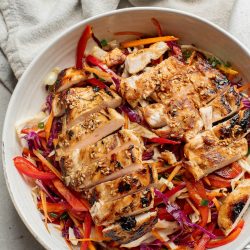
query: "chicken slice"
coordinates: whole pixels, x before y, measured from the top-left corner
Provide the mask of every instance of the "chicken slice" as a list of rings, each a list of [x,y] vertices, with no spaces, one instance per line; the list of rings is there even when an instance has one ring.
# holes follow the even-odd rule
[[[122,95],[132,107],[136,107],[141,100],[145,99],[151,95],[155,90],[159,86],[165,81],[171,78],[177,72],[182,70],[185,66],[183,63],[174,57],[170,57],[156,66],[141,74],[139,76],[135,75],[128,78],[122,79],[121,84],[121,91]]]
[[[118,220],[122,217],[128,217],[136,215],[147,211],[153,208],[154,198],[154,188],[146,188],[146,189],[138,192],[113,201],[103,202],[104,201],[95,202],[93,206],[91,207],[90,212],[93,220],[96,225],[102,225],[106,226],[111,224]]]
[[[245,179],[247,180],[242,180],[234,191],[229,194],[222,203],[222,204],[219,210],[218,217],[218,224],[221,229],[224,233],[226,235],[228,235],[236,226],[246,211],[249,206],[250,202],[250,179]]]
[[[226,92],[223,94],[218,96],[205,107],[211,107],[212,109],[212,121],[213,123],[221,120],[226,118],[239,110],[241,103],[241,96],[236,86],[231,86],[233,87],[228,88]]]
[[[147,165],[140,169],[128,175],[122,176],[112,181],[106,182],[98,185],[91,189],[87,191],[87,196],[90,201],[90,204],[94,204],[94,202],[101,201],[105,202],[108,201],[117,199],[141,190],[146,187],[155,183],[158,181],[158,177],[157,170],[149,165]]]
[[[54,95],[52,102],[52,110],[55,117],[59,117],[63,115],[64,115],[65,111],[65,106],[62,95],[60,94],[62,93],[58,93]]]
[[[116,48],[108,52],[96,46],[95,46],[92,51],[91,54],[97,58],[102,61],[109,67],[114,67],[112,66],[123,64],[126,58],[126,55],[118,48]]]
[[[193,84],[195,91],[199,94],[200,100],[200,107],[204,106],[212,100],[217,96],[225,91],[225,89],[229,86],[229,82],[226,77],[222,74],[221,75],[220,71],[214,68],[204,59],[200,56],[198,56],[192,65],[188,66],[186,76],[188,80],[189,81]]]
[[[121,97],[114,92],[110,89],[103,89],[97,90],[94,88],[89,86],[84,88],[70,88],[65,96],[65,101],[67,108],[66,114],[67,116],[67,127],[69,128],[75,125],[81,121],[90,114],[106,108],[115,108],[121,105]]]
[[[216,136],[213,131],[206,131],[198,135],[190,141],[184,146],[184,151],[185,155],[189,161],[186,166],[191,173],[192,173],[196,180],[198,180],[203,177],[211,173],[240,159],[246,155],[248,150],[248,144],[245,138],[234,140],[236,139],[221,139]]]
[[[244,109],[246,110],[241,110],[235,115],[230,119],[213,127],[213,131],[217,137],[223,139],[227,139],[231,138],[232,140],[235,139],[240,138],[244,136],[249,132],[250,122],[250,109]]]
[[[166,138],[177,139],[183,139],[188,141],[201,131],[203,127],[203,122],[199,114],[192,101],[185,97],[177,97],[176,99],[172,99],[168,106],[158,103],[149,105],[143,109],[143,114],[145,119],[150,126],[157,129],[153,130],[158,136]]]
[[[168,50],[168,45],[164,42],[158,42],[147,48],[141,49],[133,53],[129,54],[126,58],[125,62],[125,66],[127,70],[130,74],[135,74],[143,70],[151,61],[151,60],[155,60],[159,58]]]
[[[57,154],[59,155],[66,154],[76,149],[81,149],[89,145],[94,143],[115,131],[119,129],[124,123],[124,118],[118,112],[110,108],[91,114],[85,119],[81,122],[69,129],[67,129],[65,133],[59,135],[58,142]]]
[[[73,189],[77,191],[81,191],[94,186],[101,183],[113,180],[122,176],[128,174],[137,170],[143,168],[141,159],[142,155],[141,148],[139,147],[135,147],[132,145],[127,149],[119,151],[115,154],[112,154],[110,158],[105,158],[89,163],[85,163],[84,160],[80,162],[78,161],[73,161],[72,158],[62,157],[60,161],[60,165],[63,171],[64,175],[64,181],[66,185],[70,185]]]
[[[120,220],[114,224],[105,228],[104,227],[103,233],[104,237],[116,242],[120,244],[124,243],[123,244],[131,242],[136,240],[143,236],[145,234],[151,231],[153,227],[157,222],[158,218],[157,217],[157,213],[155,212],[150,212],[142,214],[136,216],[124,217],[120,218]]]
[[[85,72],[83,70],[79,70],[75,68],[71,67],[72,68],[67,68],[61,71],[59,74],[56,82],[55,85],[56,92],[60,92],[73,86],[87,79]]]

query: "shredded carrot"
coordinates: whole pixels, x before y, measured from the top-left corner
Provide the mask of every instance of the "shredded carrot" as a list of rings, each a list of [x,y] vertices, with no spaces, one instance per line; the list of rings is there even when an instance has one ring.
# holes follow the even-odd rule
[[[71,245],[68,241],[68,239],[67,241],[64,237],[64,239],[67,245],[70,250],[74,250]]]
[[[157,37],[141,39],[139,40],[129,41],[121,43],[122,47],[126,48],[131,47],[137,47],[135,46],[150,44],[162,41],[164,42],[171,41],[175,41],[179,39],[173,36],[163,36],[161,37]]]
[[[69,217],[71,218],[74,223],[80,231],[83,236],[84,234],[84,232],[81,225],[75,217],[69,212],[68,213]]]
[[[40,190],[40,194],[42,203],[43,210],[44,212],[45,222],[45,226],[48,232],[50,232],[48,228],[48,219],[49,219],[47,211],[47,205],[45,192],[42,190]]]
[[[89,241],[97,242],[101,242],[101,241],[95,238],[84,238],[82,239],[72,238],[69,240],[76,240],[80,242],[91,242]]]
[[[53,144],[56,149],[56,145],[58,144],[58,139],[53,139]]]
[[[206,183],[210,186],[211,186],[211,184],[208,178],[206,177],[203,178]]]
[[[186,199],[188,203],[196,214],[200,215],[200,213],[196,208],[189,198]]]
[[[91,242],[90,241],[88,246],[89,250],[96,250],[96,249],[93,243]]]
[[[62,180],[62,177],[60,172],[47,160],[37,151],[35,150],[33,150],[33,152],[43,164],[47,167],[61,180]]]
[[[47,148],[46,141],[43,139],[40,140],[43,148],[45,151]]]
[[[132,31],[121,31],[119,32],[115,32],[114,35],[134,35],[140,37],[144,36],[145,34],[140,32]]]
[[[219,211],[220,207],[220,204],[216,197],[215,197],[211,200],[213,201],[215,205],[217,210]]]
[[[239,88],[238,89],[239,92],[242,92],[250,88],[250,82],[245,84]]]
[[[46,138],[45,131],[43,130],[38,132],[38,136],[41,138]]]
[[[157,172],[160,173],[166,171],[166,169],[168,168],[164,167],[164,162],[163,161],[159,161],[157,162],[153,162],[149,164],[154,168],[156,168]]]
[[[232,69],[221,64],[216,66],[218,67],[217,68],[219,69],[224,73],[232,75],[237,75],[238,73],[238,71]]]
[[[152,229],[151,232],[155,238],[161,241],[161,242],[165,240],[161,237],[161,235],[156,231],[158,230]]]
[[[50,133],[50,132],[52,125],[54,117],[53,112],[52,110],[47,121],[45,125],[45,129],[44,127],[45,132],[45,136],[47,141],[48,141]]]
[[[95,74],[99,77],[104,78],[108,81],[108,80],[111,81],[111,76],[110,74],[95,68],[90,67],[86,65],[83,66],[85,67],[83,67],[85,71]]]
[[[213,199],[215,197],[222,197],[225,195],[222,193],[213,191],[211,192],[207,192],[207,195],[209,199]]]
[[[182,165],[177,165],[174,169],[169,176],[167,180],[170,182],[171,180],[172,182],[172,179],[176,176],[180,169],[181,169]]]

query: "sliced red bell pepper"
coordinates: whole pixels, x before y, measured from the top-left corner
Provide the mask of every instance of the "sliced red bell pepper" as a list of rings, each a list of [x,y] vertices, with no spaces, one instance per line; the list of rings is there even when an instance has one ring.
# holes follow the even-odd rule
[[[233,241],[238,237],[241,232],[244,225],[244,220],[241,220],[233,231],[227,236],[221,239],[217,240],[213,240],[209,241],[206,247],[209,248],[214,248],[222,246],[227,244]]]
[[[20,156],[13,158],[15,167],[23,174],[24,174],[34,179],[47,180],[52,180],[56,178],[57,178],[55,174],[50,172],[46,172],[38,170],[35,165],[25,158]]]
[[[47,202],[46,207],[47,205],[47,212],[51,212],[60,213],[65,211],[68,210],[72,209],[72,208],[68,203],[64,202],[55,203]],[[38,208],[38,209],[42,210],[43,208],[41,200],[40,202],[39,200],[37,204]]]
[[[58,191],[72,207],[75,211],[88,211],[88,210],[80,200],[72,194],[72,192],[67,188],[66,187],[59,179],[57,179],[53,181],[53,183],[55,187]]]
[[[87,213],[84,219],[84,238],[86,239],[90,238],[91,231],[92,219],[90,213]],[[86,242],[82,242],[80,250],[87,250],[88,248],[89,243],[87,240]]]
[[[173,145],[182,143],[179,141],[175,141],[164,138],[158,137],[153,137],[155,138],[151,138],[147,140],[154,143],[163,144],[171,144]]]
[[[97,87],[101,89],[105,89],[107,86],[101,81],[95,78],[90,78],[92,79],[88,79],[87,82],[88,82],[92,85]]]
[[[108,65],[106,65],[101,61],[97,58],[91,55],[88,55],[86,58],[86,62],[90,64],[98,67],[103,71],[110,74],[112,76],[116,78],[119,78],[114,71],[113,71],[106,66]]]
[[[197,191],[194,185],[195,184],[191,182],[186,179],[185,180],[186,186],[188,190],[189,195],[193,202],[198,206],[200,206],[202,199],[202,198]]]
[[[231,187],[231,183],[230,180],[228,180],[226,179],[213,174],[211,174],[207,176],[211,184],[211,186],[219,188],[230,187]]]
[[[166,207],[160,207],[159,209],[158,207],[157,215],[158,213],[158,217],[160,220],[173,221],[175,220],[173,216],[167,212]]]
[[[92,35],[92,27],[89,25],[87,25],[84,30],[80,38],[77,46],[76,57],[76,67],[77,69],[81,69],[82,67],[82,59],[84,58],[84,54],[86,47],[88,41]]]
[[[240,165],[236,162],[235,162],[231,164],[230,165],[225,167],[221,169],[216,171],[215,174],[216,174],[226,179],[232,179],[238,176],[242,171],[242,169]]]

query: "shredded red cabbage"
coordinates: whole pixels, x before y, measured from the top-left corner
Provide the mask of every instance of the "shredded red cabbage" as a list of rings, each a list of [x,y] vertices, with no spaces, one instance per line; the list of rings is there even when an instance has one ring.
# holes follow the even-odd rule
[[[72,225],[73,224],[71,220],[71,218],[70,220],[69,218],[65,221],[64,226],[62,230],[62,237],[63,237],[68,240],[69,238],[69,229]]]
[[[144,161],[152,159],[153,155],[154,155],[154,151],[144,151],[142,156],[142,160]]]
[[[51,129],[50,135],[48,139],[47,145],[50,149],[53,148],[53,140],[58,138],[58,135],[62,128],[62,123],[60,119],[58,118],[54,118]]]
[[[119,92],[120,90],[120,80],[118,78],[114,77],[112,77],[112,80],[116,87],[116,91]]]
[[[37,133],[33,131],[30,131],[28,134],[23,137],[27,142],[28,144],[29,150],[32,150],[30,151],[34,150],[41,149],[41,144],[40,139]]]
[[[73,231],[76,238],[78,239],[82,239],[83,237],[78,227],[74,225],[73,227]]]
[[[53,196],[41,180],[36,179],[35,183],[46,193],[51,202],[57,203],[58,202],[61,200],[59,197],[53,197]]]
[[[52,108],[52,99],[53,101],[52,93],[51,93],[47,96],[46,100],[46,104],[45,102],[46,106],[46,107],[49,113],[51,112]]]
[[[250,100],[246,98],[242,99],[242,102],[245,108],[249,109],[250,107]]]
[[[216,236],[204,228],[196,224],[191,222],[188,218],[186,214],[181,210],[179,206],[175,203],[174,202],[170,203],[168,198],[161,192],[159,190],[155,189],[155,193],[157,197],[161,198],[166,206],[166,208],[167,212],[171,214],[179,224],[181,228],[181,230],[180,234],[177,235],[174,240],[180,236],[184,231],[186,226],[187,227],[196,228],[200,230],[204,233],[208,235],[211,239],[216,237]]]
[[[142,120],[138,113],[130,108],[128,105],[125,104],[120,107],[123,112],[127,114],[129,119],[131,122],[135,122],[140,124],[142,121]]]

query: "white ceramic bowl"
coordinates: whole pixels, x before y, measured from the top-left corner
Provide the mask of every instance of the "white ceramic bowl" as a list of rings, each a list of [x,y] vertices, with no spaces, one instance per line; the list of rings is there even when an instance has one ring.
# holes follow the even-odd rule
[[[160,8],[131,8],[111,12],[94,17],[81,22],[73,26],[66,31],[44,50],[30,65],[19,81],[10,101],[4,124],[3,137],[3,162],[6,181],[11,197],[17,211],[25,224],[37,240],[47,249],[57,249],[64,250],[68,249],[64,241],[57,230],[52,230],[51,235],[46,231],[40,215],[33,202],[30,188],[14,167],[12,159],[22,151],[17,141],[14,126],[17,120],[23,119],[32,115],[39,111],[41,106],[45,99],[45,93],[42,81],[47,73],[54,67],[58,66],[62,68],[73,65],[75,57],[75,49],[79,38],[86,24],[92,24],[96,37],[108,39],[114,38],[113,32],[127,30],[140,31],[151,34],[155,34],[155,29],[151,23],[151,17],[156,17],[161,24],[165,33],[179,37],[181,43],[190,44],[194,44],[198,47],[211,52],[225,60],[231,62],[246,80],[250,81],[250,72],[249,67],[250,55],[246,48],[237,40],[225,31],[209,22],[195,16],[180,11]],[[248,212],[245,217],[246,222],[243,230],[239,237],[233,243],[217,249],[241,249],[249,242],[250,238],[249,234],[250,228],[250,213]]]

